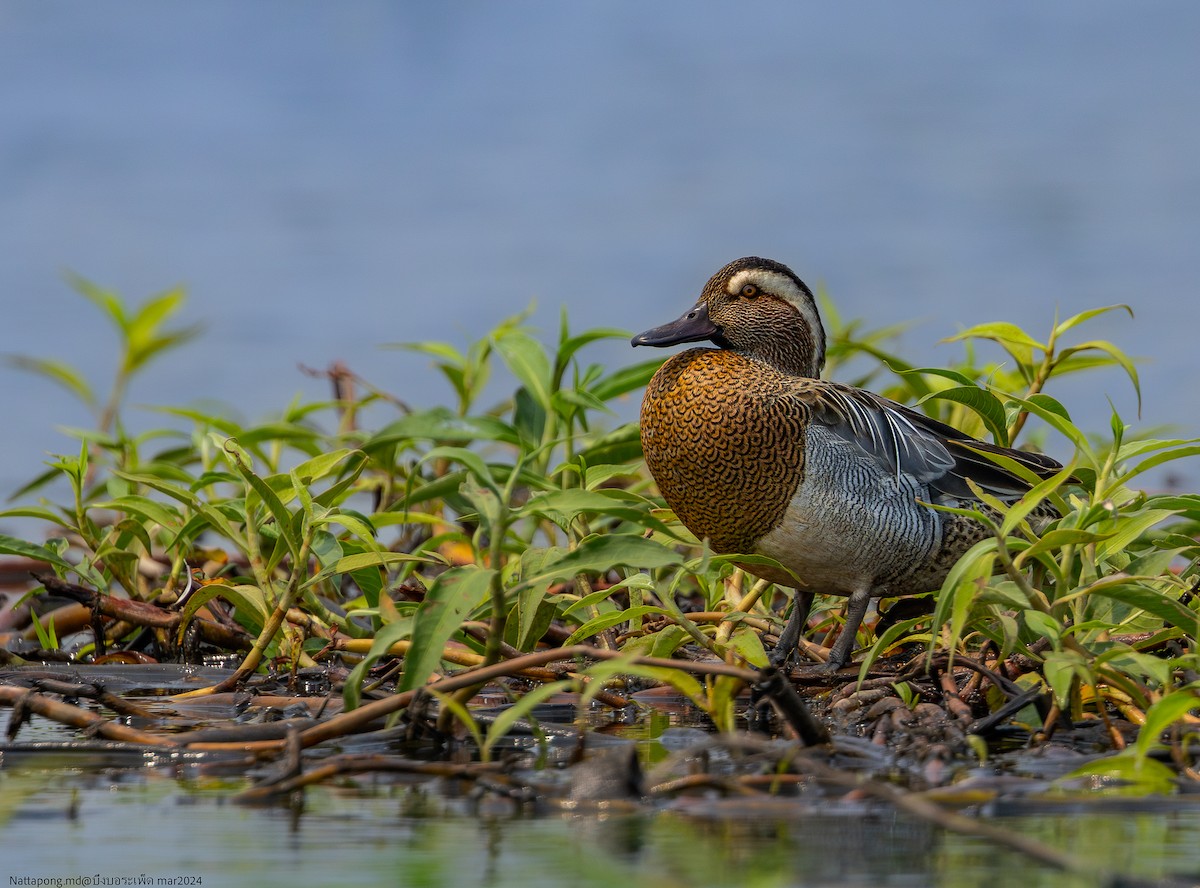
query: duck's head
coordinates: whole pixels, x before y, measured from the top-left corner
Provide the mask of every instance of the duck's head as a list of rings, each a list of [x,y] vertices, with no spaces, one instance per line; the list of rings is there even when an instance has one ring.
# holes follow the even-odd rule
[[[825,334],[813,295],[809,289],[791,269],[779,262],[757,257],[744,257],[728,264],[709,280],[695,306],[677,320],[642,333],[632,339],[632,346],[644,345],[660,347],[689,342],[710,341],[716,345],[762,360],[792,374],[817,378],[825,362]]]

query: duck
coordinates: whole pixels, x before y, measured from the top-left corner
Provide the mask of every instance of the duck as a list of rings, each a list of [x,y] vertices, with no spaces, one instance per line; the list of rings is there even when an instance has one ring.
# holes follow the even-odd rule
[[[686,528],[718,554],[768,556],[778,567],[754,561],[742,565],[750,573],[794,590],[792,611],[771,657],[771,665],[783,666],[794,656],[816,593],[846,597],[844,624],[821,669],[835,672],[847,663],[871,599],[914,595],[938,590],[958,558],[991,532],[979,520],[931,507],[944,506],[986,509],[977,490],[1011,504],[1031,488],[1025,478],[988,457],[1000,454],[1042,480],[1064,469],[1048,456],[987,443],[892,400],[863,389],[821,379],[828,340],[812,291],[787,265],[771,259],[744,257],[723,266],[705,285],[696,304],[677,319],[632,337],[633,347],[709,343],[677,353],[664,362],[647,385],[640,411],[640,438],[647,467],[667,505]],[[1052,506],[1041,504],[1029,514],[1034,527],[1058,517]]]

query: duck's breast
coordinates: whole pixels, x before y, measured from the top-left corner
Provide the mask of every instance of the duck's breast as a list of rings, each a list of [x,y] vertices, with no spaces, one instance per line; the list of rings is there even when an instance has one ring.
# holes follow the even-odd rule
[[[666,362],[648,386],[641,413],[641,436],[646,462],[664,497],[684,525],[697,537],[708,540],[715,552],[751,553],[755,542],[779,523],[794,496],[804,470],[805,434],[802,420],[776,395],[780,384],[779,374],[757,362],[723,350],[691,349]]]

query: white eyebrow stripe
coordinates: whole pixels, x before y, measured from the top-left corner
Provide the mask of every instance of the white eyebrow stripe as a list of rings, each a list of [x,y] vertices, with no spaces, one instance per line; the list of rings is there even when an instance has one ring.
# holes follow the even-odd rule
[[[795,307],[814,336],[819,342],[819,363],[824,364],[824,330],[813,297],[803,289],[789,276],[781,272],[763,268],[752,267],[737,272],[730,278],[725,291],[730,295],[735,295],[748,283],[752,283],[762,291],[770,293],[786,300]]]
[[[811,297],[801,289],[791,277],[780,272],[758,268],[749,268],[738,272],[731,278],[727,286],[727,292],[731,295],[735,295],[748,283],[754,284],[761,290],[785,299],[803,311],[803,306],[811,304]]]

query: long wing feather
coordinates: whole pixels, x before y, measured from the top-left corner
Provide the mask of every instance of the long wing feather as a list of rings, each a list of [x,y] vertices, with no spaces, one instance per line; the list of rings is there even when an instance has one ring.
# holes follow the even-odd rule
[[[949,497],[973,498],[967,479],[1001,497],[1018,496],[1030,487],[1025,480],[988,459],[986,453],[1001,454],[1020,463],[1039,477],[1048,477],[1063,467],[1047,456],[988,444],[909,408],[867,391],[834,383],[798,379],[790,395],[803,402],[813,421],[825,426],[857,446],[890,473],[906,473]]]

